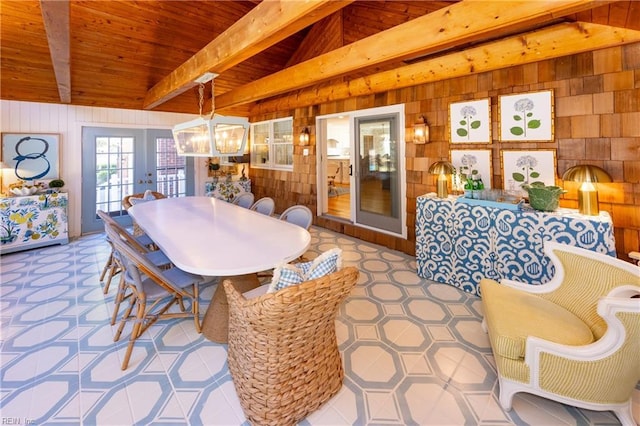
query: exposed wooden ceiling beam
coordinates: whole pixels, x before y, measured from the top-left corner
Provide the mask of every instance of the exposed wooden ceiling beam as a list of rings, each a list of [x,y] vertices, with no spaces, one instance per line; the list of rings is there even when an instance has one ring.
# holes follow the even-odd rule
[[[602,0],[565,0],[493,2],[470,0],[465,0],[319,56],[215,97],[216,105],[223,108],[256,101],[305,87],[381,63],[438,52],[452,47],[484,38],[501,36],[576,12],[602,5]]]
[[[197,53],[149,90],[144,100],[144,109],[151,109],[196,85],[195,80],[207,72],[221,73],[262,51],[280,41],[353,2],[355,0],[326,0],[304,1],[271,0],[262,2]]]
[[[61,103],[66,104],[71,103],[70,51],[70,8],[68,0],[40,0],[40,4],[55,76]]]
[[[302,90],[285,97],[269,100],[255,106],[251,113],[259,113],[297,108],[357,96],[368,95],[453,78],[515,66],[608,47],[640,41],[640,31],[631,30],[603,25],[580,22],[576,23],[565,23],[529,33],[511,37],[462,51],[423,61],[392,70],[317,89]]]

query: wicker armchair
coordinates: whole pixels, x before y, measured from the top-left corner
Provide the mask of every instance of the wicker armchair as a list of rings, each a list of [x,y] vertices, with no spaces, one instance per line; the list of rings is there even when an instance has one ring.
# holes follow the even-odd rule
[[[151,193],[156,199],[160,199],[167,198],[164,194],[154,191],[148,191],[144,193],[138,193],[125,196],[122,201],[122,205],[126,211],[133,205],[130,200],[132,198],[144,198],[145,194]],[[144,234],[143,230],[138,226],[136,222],[132,220],[133,228],[133,232],[134,236],[139,236]]]
[[[132,205],[131,201],[130,203],[130,198],[143,198],[145,194],[143,193],[135,193],[137,194],[132,194],[128,195],[123,198],[122,203],[123,206],[127,211]],[[164,194],[154,191],[150,191],[151,194],[157,199],[168,198]]]
[[[248,300],[237,291],[230,280],[225,280],[224,285],[229,305],[229,328],[228,359],[229,369],[242,407],[247,418],[252,424],[293,425],[317,409],[339,391],[342,386],[344,372],[335,334],[335,318],[339,307],[356,284],[359,272],[355,267],[345,267],[339,271],[321,278]]]

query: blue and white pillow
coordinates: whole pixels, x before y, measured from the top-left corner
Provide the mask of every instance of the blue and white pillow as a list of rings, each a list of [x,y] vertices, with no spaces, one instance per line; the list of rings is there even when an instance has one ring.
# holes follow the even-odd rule
[[[135,204],[149,201],[156,200],[155,196],[151,190],[146,190],[143,195],[142,197],[131,197],[130,196],[129,201],[131,205],[135,205]]]
[[[342,250],[338,248],[334,248],[323,253],[312,261],[295,264],[283,264],[278,266],[274,269],[273,278],[267,293],[272,293],[285,288],[307,281],[319,278],[337,271],[341,268],[341,260]]]

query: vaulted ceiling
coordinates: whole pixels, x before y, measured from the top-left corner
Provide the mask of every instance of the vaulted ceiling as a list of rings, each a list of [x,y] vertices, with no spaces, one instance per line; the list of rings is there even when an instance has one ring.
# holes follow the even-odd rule
[[[512,63],[497,52],[489,58],[490,46],[505,40],[520,40],[521,52],[513,51],[511,55],[525,57],[532,48],[526,34],[542,34],[553,43],[538,42],[536,53],[542,58],[560,50],[555,43],[565,43],[562,53],[601,47],[636,40],[640,29],[640,2],[576,0],[552,1],[407,1],[319,0],[189,1],[1,0],[0,99],[132,109],[198,113],[199,107],[198,85],[193,80],[207,72],[219,74],[214,80],[216,112],[246,116],[255,104],[291,94],[321,97],[322,91],[333,92],[342,86],[359,81],[371,92],[376,78],[389,80],[391,69],[399,76],[417,64],[423,64],[436,79],[438,72],[452,74],[454,54],[480,47],[495,67]],[[479,59],[467,59],[469,72],[483,67]],[[204,113],[211,110],[210,86],[206,86]],[[564,35],[566,22],[579,22],[571,27],[575,40]]]

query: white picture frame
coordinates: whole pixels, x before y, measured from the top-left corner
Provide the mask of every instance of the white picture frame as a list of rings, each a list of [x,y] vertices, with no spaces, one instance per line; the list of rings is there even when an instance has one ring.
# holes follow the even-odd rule
[[[526,197],[527,193],[522,187],[522,185],[537,182],[541,182],[548,186],[552,186],[556,185],[556,149],[551,149],[547,150],[501,150],[501,165],[503,181],[503,189]]]
[[[471,101],[457,102],[449,104],[449,118],[450,140],[451,144],[472,143],[491,143],[491,119],[490,98]]]
[[[455,168],[456,172],[453,183],[454,189],[462,192],[467,175],[480,175],[486,190],[492,188],[492,177],[493,173],[492,164],[492,149],[451,149],[450,154],[451,162]]]
[[[3,170],[3,184],[7,186],[20,181],[27,181],[32,183],[55,179],[59,179],[59,161],[60,139],[59,134],[28,133],[2,133],[2,161],[8,168]]]
[[[499,97],[499,137],[501,141],[528,141],[551,142],[554,138],[554,102],[553,89],[544,91],[524,93],[513,95],[503,95]]]

